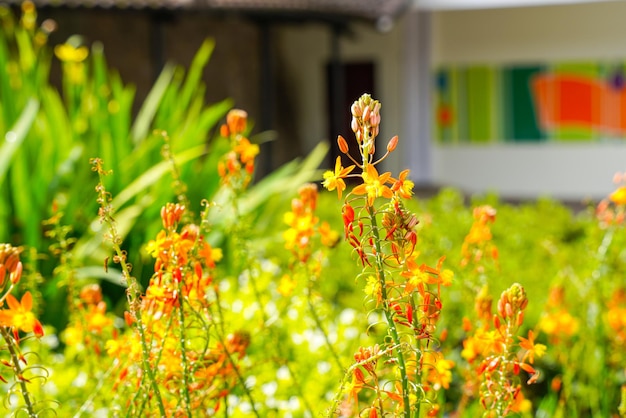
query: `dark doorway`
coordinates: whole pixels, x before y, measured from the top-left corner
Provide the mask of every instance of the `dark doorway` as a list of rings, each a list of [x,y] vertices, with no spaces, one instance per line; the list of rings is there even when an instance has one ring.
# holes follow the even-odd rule
[[[329,167],[333,168],[336,157],[341,154],[336,143],[337,136],[342,135],[348,143],[351,155],[358,161],[361,159],[357,151],[356,141],[351,128],[351,115],[350,108],[353,102],[365,93],[369,93],[372,97],[376,97],[375,84],[375,66],[373,62],[368,62],[334,63],[328,63],[327,68],[327,103],[329,127],[328,136],[331,142],[331,148],[329,158]],[[353,163],[342,156],[344,167]]]

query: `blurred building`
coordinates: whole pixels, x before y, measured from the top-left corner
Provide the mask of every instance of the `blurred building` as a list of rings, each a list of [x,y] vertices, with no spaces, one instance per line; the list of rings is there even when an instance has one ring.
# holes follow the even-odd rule
[[[56,19],[59,30],[52,35],[52,43],[63,43],[71,34],[83,34],[86,44],[102,41],[109,64],[118,69],[125,81],[137,85],[138,97],[145,96],[165,61],[188,65],[204,38],[215,38],[217,47],[204,75],[209,102],[233,97],[236,106],[247,110],[255,123],[255,131],[275,130],[277,139],[265,148],[264,171],[306,153],[322,140],[334,141],[338,133],[349,139],[349,104],[366,91],[382,102],[381,141],[400,134],[399,149],[384,164],[395,172],[408,166],[416,183],[423,187],[456,186],[469,193],[493,191],[512,198],[531,198],[544,195],[573,200],[602,197],[611,190],[613,172],[626,170],[626,31],[621,18],[626,15],[626,1],[522,0],[37,0],[40,17]]]

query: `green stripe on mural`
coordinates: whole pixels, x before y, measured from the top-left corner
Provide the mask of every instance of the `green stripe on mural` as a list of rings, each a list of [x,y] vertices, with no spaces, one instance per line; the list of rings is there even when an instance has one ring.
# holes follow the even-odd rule
[[[494,82],[493,69],[488,67],[471,67],[466,70],[467,80],[467,100],[468,130],[470,142],[488,142],[494,139],[492,124],[494,105]]]
[[[453,122],[451,126],[451,134],[453,142],[465,141],[468,139],[467,134],[466,123],[467,117],[464,97],[466,96],[465,85],[465,80],[464,71],[455,67],[450,70],[451,100],[451,104],[453,115]]]
[[[523,67],[503,68],[503,75],[504,83],[503,88],[504,102],[506,105],[504,109],[505,139],[509,141],[540,141],[546,138],[546,134],[542,130],[539,124],[536,108],[536,104],[532,94],[531,85],[532,79],[538,74],[545,71],[545,67],[539,66],[529,66]]]

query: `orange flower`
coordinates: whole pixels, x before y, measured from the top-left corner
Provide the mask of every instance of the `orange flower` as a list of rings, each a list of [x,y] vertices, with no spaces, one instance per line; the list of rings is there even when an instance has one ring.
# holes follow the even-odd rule
[[[524,359],[528,358],[526,359],[533,365],[535,356],[540,357],[544,355],[547,348],[544,344],[535,344],[533,331],[529,330],[527,339],[523,337],[518,337],[520,340],[520,346],[528,351],[524,355]]]
[[[247,138],[241,138],[237,145],[234,148],[234,150],[240,157],[241,162],[247,165],[254,162],[255,157],[259,154],[260,149],[258,144],[254,144],[250,142]]]
[[[34,332],[37,337],[42,337],[44,333],[43,327],[32,312],[32,296],[30,292],[26,292],[19,303],[16,298],[10,294],[7,295],[6,299],[9,309],[7,309],[0,311],[0,323],[4,326],[10,327],[16,330],[20,330],[26,332]]]
[[[335,168],[334,172],[329,170],[324,173],[323,178],[324,178],[323,185],[327,190],[331,191],[337,189],[338,194],[338,198],[341,199],[342,193],[346,188],[345,182],[342,180],[354,169],[354,165],[344,168],[341,164],[341,157],[338,156],[336,160]]]
[[[406,179],[410,171],[407,169],[400,172],[399,179],[395,181],[392,187],[393,191],[398,193],[403,198],[407,199],[411,197],[413,193],[413,189],[414,185],[413,181]]]
[[[367,194],[368,198],[368,205],[373,205],[375,199],[382,196],[389,199],[393,197],[393,192],[386,184],[391,178],[391,174],[387,172],[380,175],[376,169],[372,164],[368,164],[366,170],[362,174],[364,183],[354,188],[353,192],[358,195]]]
[[[247,114],[244,110],[238,109],[233,109],[228,112],[226,119],[227,121],[226,125],[228,128],[228,133],[234,135],[241,134],[246,129],[247,123]]]

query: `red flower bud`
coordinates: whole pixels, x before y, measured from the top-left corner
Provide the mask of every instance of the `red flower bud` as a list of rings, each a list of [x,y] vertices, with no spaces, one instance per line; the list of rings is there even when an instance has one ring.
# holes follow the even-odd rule
[[[342,153],[347,154],[349,150],[349,148],[347,142],[343,136],[339,135],[337,139],[337,141],[339,148]]]

